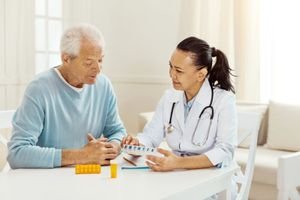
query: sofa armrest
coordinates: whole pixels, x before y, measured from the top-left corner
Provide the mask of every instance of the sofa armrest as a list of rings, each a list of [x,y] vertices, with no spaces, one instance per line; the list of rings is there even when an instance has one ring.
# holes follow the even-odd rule
[[[297,152],[286,155],[280,157],[278,163],[278,164],[277,187],[279,191],[278,195],[278,199],[288,199],[289,196],[292,199],[300,199],[299,189],[300,185],[300,175],[299,171],[300,167],[300,152]]]
[[[1,172],[3,168],[4,168],[7,163],[6,158],[8,152],[7,147],[7,141],[1,134],[0,137],[0,172]]]

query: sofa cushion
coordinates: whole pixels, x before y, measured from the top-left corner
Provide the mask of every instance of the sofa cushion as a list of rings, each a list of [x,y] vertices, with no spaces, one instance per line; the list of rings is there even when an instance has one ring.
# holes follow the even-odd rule
[[[257,141],[258,145],[260,145],[265,144],[267,135],[267,128],[268,116],[267,107],[269,107],[265,104],[245,103],[237,103],[237,111],[239,123],[238,128],[238,135],[243,135],[246,130],[247,132],[248,123],[244,120],[247,120],[247,116],[246,118],[247,113],[256,113],[261,114],[262,118],[260,122],[258,137]],[[251,142],[250,137],[249,137],[240,144],[239,143],[239,147],[249,148],[250,142]]]
[[[8,142],[10,140],[11,136],[12,128],[2,128],[4,129],[0,129],[0,135],[6,139]]]
[[[278,195],[277,187],[276,185],[272,185],[258,182],[252,182],[250,190],[249,199],[252,200],[276,200]]]
[[[269,126],[267,142],[267,146],[274,149],[294,151],[300,151],[300,125],[299,121],[300,117],[300,105],[288,105],[272,102],[270,102],[269,111]]]
[[[277,181],[277,176],[278,158],[283,155],[290,154],[290,152],[270,149],[267,148],[262,146],[258,146],[257,148],[255,162],[255,166],[253,178],[253,182],[258,182],[267,184],[276,185]],[[248,156],[248,149],[241,148],[237,148],[235,152],[235,159],[244,171],[247,162]]]

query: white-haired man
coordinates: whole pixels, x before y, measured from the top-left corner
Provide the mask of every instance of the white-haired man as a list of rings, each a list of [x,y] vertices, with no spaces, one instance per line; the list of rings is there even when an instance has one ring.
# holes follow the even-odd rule
[[[110,160],[118,156],[120,149],[120,141],[126,134],[124,127],[119,117],[117,108],[116,97],[111,84],[107,77],[102,74],[98,76],[100,72],[104,53],[104,40],[99,30],[91,25],[84,24],[72,27],[65,31],[61,40],[61,56],[62,64],[38,75],[28,86],[25,92],[23,100],[13,119],[13,132],[11,140],[8,144],[9,151],[8,158],[11,168],[50,168],[76,164],[97,163],[103,165],[109,164]]]

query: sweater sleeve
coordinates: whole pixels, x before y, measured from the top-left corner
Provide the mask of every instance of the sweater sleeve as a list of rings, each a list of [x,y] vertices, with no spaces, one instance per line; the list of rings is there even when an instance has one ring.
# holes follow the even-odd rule
[[[21,168],[51,168],[61,166],[61,150],[53,148],[37,146],[38,139],[43,129],[44,116],[45,116],[43,105],[40,97],[41,93],[38,83],[32,82],[28,87],[24,94],[24,98],[20,106],[17,110],[13,118],[12,124],[13,124],[12,138],[8,144],[8,149],[9,151],[7,159],[12,169]]]
[[[121,142],[122,138],[126,135],[126,131],[121,120],[119,116],[116,96],[113,90],[112,86],[110,82],[108,82],[109,86],[109,91],[107,95],[108,100],[107,103],[108,104],[107,108],[107,113],[106,120],[103,132],[103,135],[110,141],[117,141]]]

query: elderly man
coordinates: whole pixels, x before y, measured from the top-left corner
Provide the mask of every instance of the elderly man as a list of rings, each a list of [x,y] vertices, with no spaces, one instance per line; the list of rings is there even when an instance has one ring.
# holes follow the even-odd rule
[[[106,165],[119,154],[120,148],[120,141],[126,135],[125,130],[118,114],[116,99],[111,83],[107,77],[102,74],[98,76],[100,72],[104,53],[104,43],[103,38],[99,30],[91,25],[85,24],[69,28],[63,35],[61,41],[61,65],[50,69],[38,75],[28,86],[25,92],[23,100],[13,119],[13,132],[11,140],[8,144],[9,151],[8,160],[12,168],[50,168],[76,164],[99,163],[97,164]]]

